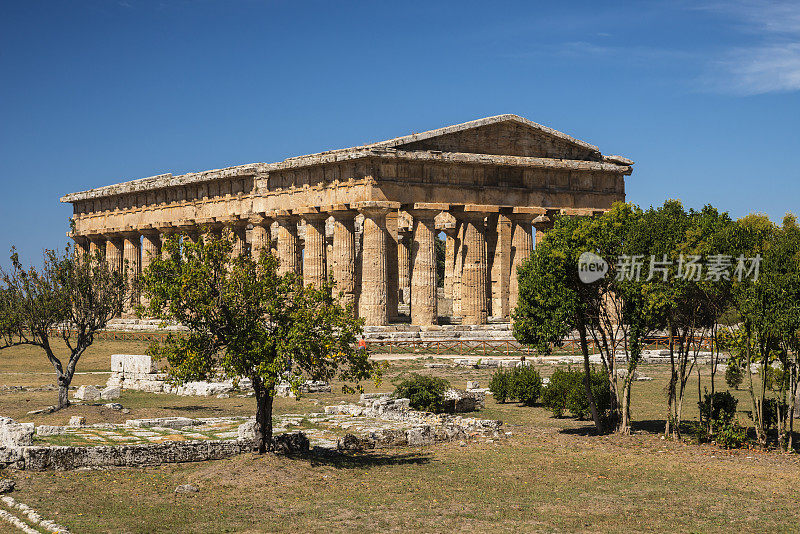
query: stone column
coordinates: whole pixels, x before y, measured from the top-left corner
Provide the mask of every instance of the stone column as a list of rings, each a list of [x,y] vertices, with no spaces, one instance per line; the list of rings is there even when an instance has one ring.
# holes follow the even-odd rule
[[[511,268],[509,284],[509,305],[512,313],[516,306],[518,299],[518,269],[522,263],[528,259],[533,249],[533,242],[531,220],[531,216],[526,216],[521,214],[513,217],[512,222],[512,239],[511,262]]]
[[[388,325],[389,321],[387,261],[387,242],[386,217],[392,208],[389,202],[370,201],[360,203],[359,209],[364,216],[363,229],[362,274],[362,286],[359,301],[359,316],[364,318],[367,325],[374,326]]]
[[[89,237],[89,253],[93,260],[98,253],[105,255],[105,237],[97,235],[94,235]]]
[[[410,256],[411,232],[409,228],[403,226],[398,228],[398,247],[397,251],[398,259],[398,283],[400,295],[399,303],[408,304],[411,291],[411,267]]]
[[[233,257],[238,257],[247,253],[246,228],[247,224],[247,220],[242,220],[240,219],[233,223],[229,228],[230,236],[232,240],[233,244],[231,255]]]
[[[89,254],[89,247],[90,249],[89,241],[86,237],[80,236],[73,236],[72,238],[74,242],[74,251],[75,257],[77,261],[83,261],[85,257]]]
[[[434,218],[440,210],[434,209],[428,209],[417,203],[414,210],[409,210],[413,218],[413,242],[411,246],[411,305],[410,309],[411,323],[415,325],[433,325],[438,323],[438,312],[436,288],[436,262],[435,247],[436,231]]]
[[[171,236],[175,235],[175,230],[171,227],[159,227],[160,236],[161,252],[162,259],[169,259],[169,253],[165,246],[164,246]]]
[[[492,288],[492,303],[491,310],[493,316],[504,319],[509,317],[510,310],[509,306],[512,238],[512,224],[509,213],[500,213],[497,219],[496,230],[496,239],[491,270]]]
[[[128,279],[129,290],[130,294],[124,306],[124,313],[129,316],[133,315],[135,307],[139,304],[139,297],[138,293],[135,289],[135,285],[140,274],[141,268],[141,253],[140,234],[137,232],[129,232],[124,234],[123,241],[123,263]]]
[[[105,253],[106,261],[110,269],[114,271],[121,272],[123,267],[123,244],[121,239],[117,235],[106,235],[106,240]]]
[[[465,228],[463,246],[465,250],[463,258],[464,263],[461,284],[461,306],[462,324],[470,324],[475,325],[486,324],[488,319],[486,242],[485,233],[485,212],[475,209],[471,211],[466,211],[461,214]]]
[[[442,231],[446,234],[445,260],[444,297],[452,302],[453,298],[453,281],[455,264],[456,248],[456,232],[455,227],[451,228],[446,228]]]
[[[265,216],[252,217],[250,221],[253,225],[250,250],[253,258],[258,260],[262,251],[271,252],[271,225],[274,219]]]
[[[308,208],[301,213],[301,217],[305,223],[305,247],[303,257],[303,279],[305,284],[320,287],[327,280],[326,263],[325,222],[328,215],[313,208]]]
[[[341,301],[343,305],[351,304],[355,307],[357,295],[355,255],[355,222],[356,210],[336,209],[329,212],[334,218],[334,223],[332,275],[336,283],[336,292],[341,294]]]
[[[544,215],[540,215],[533,220],[533,226],[536,230],[535,238],[535,242],[537,246],[545,236],[546,232],[553,228],[554,223],[552,221],[548,216]]]
[[[399,277],[398,273],[399,269],[398,258],[398,211],[392,208],[386,216],[386,243],[387,299],[388,315],[390,321],[398,319],[399,315],[398,307],[399,295]]]
[[[154,259],[159,258],[161,254],[161,239],[158,232],[154,230],[142,232],[141,259],[141,271],[146,270]]]
[[[297,229],[298,217],[285,211],[279,211],[276,216],[278,227],[277,254],[279,262],[278,273],[282,274],[290,272],[299,275],[301,274],[301,267],[299,259],[298,242],[298,234]]]
[[[464,234],[466,226],[462,221],[457,221],[456,225],[455,254],[454,263],[453,286],[453,317],[462,317],[461,303],[462,301],[462,281],[465,251],[464,242]]]

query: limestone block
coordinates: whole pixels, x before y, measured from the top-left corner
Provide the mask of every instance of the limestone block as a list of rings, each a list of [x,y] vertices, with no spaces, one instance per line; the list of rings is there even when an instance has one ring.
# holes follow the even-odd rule
[[[237,431],[237,436],[240,441],[251,441],[255,439],[255,429],[256,421],[248,421],[238,426]]]
[[[422,446],[434,444],[435,435],[430,426],[425,425],[425,426],[414,427],[407,430],[407,441],[409,446]]]
[[[71,427],[81,427],[85,425],[85,417],[81,416],[72,416],[69,421],[68,425]]]
[[[73,397],[78,400],[89,401],[96,400],[101,398],[101,393],[99,389],[92,385],[84,385],[79,387]]]
[[[112,372],[132,373],[148,374],[157,372],[157,367],[154,363],[149,355],[115,354],[111,356],[111,368]]]
[[[103,389],[99,397],[104,400],[109,400],[118,399],[121,393],[120,388],[115,386],[108,386]]]
[[[35,430],[33,423],[19,423],[10,418],[2,417],[0,420],[0,443],[5,447],[19,447],[32,445],[32,441]]]
[[[36,427],[36,435],[41,437],[50,436],[60,435],[66,432],[66,427],[61,426],[47,425],[40,425]]]

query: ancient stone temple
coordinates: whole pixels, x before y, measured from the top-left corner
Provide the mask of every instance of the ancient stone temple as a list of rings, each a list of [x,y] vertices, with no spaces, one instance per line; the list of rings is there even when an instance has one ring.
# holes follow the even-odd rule
[[[74,238],[79,251],[103,250],[110,265],[139,273],[159,253],[163,237],[174,232],[192,240],[201,232],[228,228],[234,237],[236,252],[258,254],[267,247],[279,257],[281,270],[302,274],[305,283],[318,283],[330,276],[369,326],[410,320],[414,325],[432,325],[444,319],[465,324],[483,324],[490,320],[508,320],[517,300],[516,267],[530,255],[536,241],[549,229],[555,214],[593,216],[625,198],[624,176],[631,174],[632,161],[619,156],[603,156],[597,147],[515,115],[501,115],[362,146],[291,158],[275,163],[258,163],[180,175],[164,174],[66,195],[60,201],[73,203]],[[436,239],[447,236],[443,295],[437,299]]]

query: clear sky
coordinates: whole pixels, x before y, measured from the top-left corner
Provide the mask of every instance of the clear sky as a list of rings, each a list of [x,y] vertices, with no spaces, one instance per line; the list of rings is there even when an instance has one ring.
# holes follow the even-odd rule
[[[0,1],[0,265],[7,265],[7,250],[15,244],[27,261],[38,262],[43,248],[64,246],[71,208],[57,201],[62,194],[167,172],[176,174],[246,163],[278,161],[291,156],[356,145],[497,114],[514,113],[597,145],[604,154],[620,154],[637,161],[627,184],[628,200],[646,206],[677,197],[693,208],[710,202],[737,217],[758,210],[778,221],[788,211],[800,212],[800,2],[469,2],[449,2],[161,1]]]

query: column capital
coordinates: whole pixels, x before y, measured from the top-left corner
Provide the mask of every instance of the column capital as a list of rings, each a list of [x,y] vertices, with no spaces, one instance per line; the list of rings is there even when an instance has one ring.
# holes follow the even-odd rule
[[[540,215],[535,217],[531,222],[534,227],[538,230],[548,230],[552,228],[554,224],[552,220],[546,215]]]
[[[280,223],[286,223],[295,222],[295,223],[299,221],[299,217],[295,214],[288,210],[276,210],[271,214],[274,219]]]
[[[304,207],[294,211],[302,220],[311,222],[322,221],[326,220],[330,215],[326,212],[320,210],[320,208],[314,207]]]
[[[368,213],[373,213],[377,215],[381,213],[387,213],[390,211],[400,209],[401,205],[399,202],[385,201],[370,200],[368,201],[362,201],[352,204],[353,207],[366,215]]]

